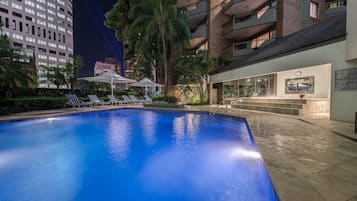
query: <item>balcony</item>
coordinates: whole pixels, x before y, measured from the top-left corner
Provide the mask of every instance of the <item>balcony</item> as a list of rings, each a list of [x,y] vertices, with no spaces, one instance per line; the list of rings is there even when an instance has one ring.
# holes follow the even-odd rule
[[[207,0],[202,0],[197,3],[190,6],[186,7],[187,13],[190,17],[190,28],[195,28],[207,18],[208,12],[208,5]]]
[[[196,49],[196,48],[207,40],[207,25],[205,24],[201,25],[191,34],[191,36],[190,45],[191,49]]]
[[[253,15],[242,21],[238,20],[238,18],[235,18],[224,25],[224,34],[227,39],[234,39],[239,41],[243,41],[248,39],[261,32],[262,32],[267,29],[274,25],[277,21],[277,12],[276,8],[270,8],[263,12],[259,12],[254,15]]]
[[[248,16],[251,14],[261,6],[265,3],[269,1],[270,0],[225,0],[224,5],[223,3],[224,7],[223,12],[228,15],[235,16],[239,18],[243,17]]]
[[[238,59],[238,58],[249,54],[254,51],[254,49],[250,47],[252,47],[252,42],[250,41],[244,41],[246,42],[234,43],[230,46],[224,50],[223,54],[226,59],[231,60]]]

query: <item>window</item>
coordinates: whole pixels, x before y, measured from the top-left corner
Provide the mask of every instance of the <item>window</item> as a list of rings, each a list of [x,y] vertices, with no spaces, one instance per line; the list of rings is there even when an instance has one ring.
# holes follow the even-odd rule
[[[49,50],[49,53],[52,54],[56,55],[57,53],[57,52],[53,50]]]
[[[21,33],[23,30],[23,23],[21,22],[19,22],[19,29]]]
[[[33,24],[31,28],[32,28],[32,35],[35,35],[35,26]]]
[[[47,30],[43,29],[43,37],[46,38],[46,31]]]
[[[13,44],[14,47],[22,48],[23,46],[23,44],[15,42]]]
[[[5,27],[8,28],[9,28],[9,18],[6,17],[5,20]]]
[[[38,36],[41,36],[41,29],[42,28],[38,27]]]
[[[48,51],[44,48],[39,47],[38,50],[39,52],[46,53]]]
[[[310,17],[313,18],[317,19],[318,17],[318,3],[311,1],[310,4]]]
[[[22,14],[16,12],[12,12],[12,15],[17,17],[22,18]]]
[[[14,24],[13,30],[16,30],[16,20],[13,20],[13,26]]]
[[[28,21],[32,21],[31,22],[33,21],[33,18],[28,16],[27,16],[24,18]]]
[[[29,24],[25,24],[26,29],[26,33],[29,33],[30,31]]]
[[[7,13],[8,13],[8,10],[4,8],[1,8],[0,6],[0,12]]]

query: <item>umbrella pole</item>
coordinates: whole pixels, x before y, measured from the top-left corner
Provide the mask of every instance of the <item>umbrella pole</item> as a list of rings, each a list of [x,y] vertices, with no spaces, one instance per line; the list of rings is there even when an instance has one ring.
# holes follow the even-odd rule
[[[113,97],[113,77],[111,77],[111,94]]]

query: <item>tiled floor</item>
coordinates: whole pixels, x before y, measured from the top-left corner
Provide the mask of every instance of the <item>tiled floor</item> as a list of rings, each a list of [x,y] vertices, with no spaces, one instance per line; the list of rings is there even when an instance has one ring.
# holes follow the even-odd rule
[[[281,200],[286,201],[299,201],[303,200],[314,201],[348,201],[357,200],[357,142],[342,137],[332,132],[337,132],[356,139],[357,135],[353,131],[353,124],[344,122],[330,121],[325,118],[303,117],[303,121],[299,120],[301,117],[282,115],[278,115],[260,112],[251,112],[233,109],[229,109],[227,114],[237,116],[246,117],[253,133],[259,149],[266,163]],[[191,108],[193,109],[213,111],[212,107]],[[222,107],[220,113],[224,111]]]
[[[339,133],[353,138],[357,138],[353,131],[353,124],[349,123],[332,121],[318,117],[298,117],[286,115],[275,115],[270,113],[260,112],[253,112],[234,109],[229,109],[228,114],[247,118],[259,149],[266,163],[279,195],[282,201],[348,201],[357,201],[357,142],[340,136]],[[45,117],[82,112],[111,109],[113,107],[100,107],[96,108],[75,109],[35,112],[26,113],[8,116],[0,116],[0,120],[18,119],[29,118],[39,116]],[[214,106],[204,106],[200,107],[188,107],[187,110],[210,111],[214,111]],[[131,107],[143,107],[139,105],[130,106]],[[128,106],[118,106],[117,108],[128,107]],[[219,112],[224,112],[223,107]]]

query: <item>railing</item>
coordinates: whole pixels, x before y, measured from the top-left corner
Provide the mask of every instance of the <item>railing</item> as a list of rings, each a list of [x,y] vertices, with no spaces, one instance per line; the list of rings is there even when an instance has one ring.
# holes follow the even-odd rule
[[[277,11],[275,7],[273,7],[263,11],[262,13],[258,12],[245,19],[234,18],[223,25],[224,29],[224,33],[227,34],[231,32],[232,31],[246,28],[263,24],[272,23],[276,22],[277,20]]]
[[[225,106],[225,110],[224,113],[227,114],[228,110],[228,101],[227,99],[223,99],[219,104],[217,104],[216,108],[211,112],[209,114],[210,116],[214,116],[217,112],[220,106],[221,105],[225,104],[226,108]]]

